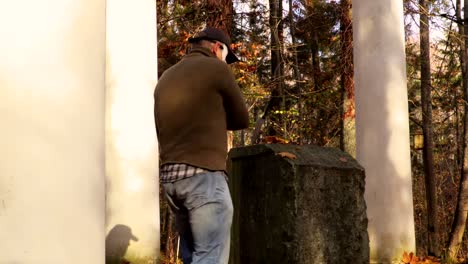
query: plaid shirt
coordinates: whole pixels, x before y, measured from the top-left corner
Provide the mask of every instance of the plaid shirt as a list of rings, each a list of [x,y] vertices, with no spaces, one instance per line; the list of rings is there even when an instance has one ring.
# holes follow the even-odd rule
[[[167,164],[163,165],[160,169],[160,182],[163,183],[171,183],[180,180],[185,179],[204,172],[208,172],[210,170],[207,170],[186,164],[181,163],[177,163],[175,164]]]

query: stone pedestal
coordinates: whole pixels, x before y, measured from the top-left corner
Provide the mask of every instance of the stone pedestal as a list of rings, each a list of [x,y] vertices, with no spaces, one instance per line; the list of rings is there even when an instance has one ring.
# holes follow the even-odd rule
[[[259,145],[231,150],[229,157],[230,186],[235,210],[234,215],[230,264],[251,263],[295,263],[300,264],[369,263],[369,242],[367,232],[366,206],[364,199],[364,170],[351,156],[336,149],[313,146],[273,145]]]

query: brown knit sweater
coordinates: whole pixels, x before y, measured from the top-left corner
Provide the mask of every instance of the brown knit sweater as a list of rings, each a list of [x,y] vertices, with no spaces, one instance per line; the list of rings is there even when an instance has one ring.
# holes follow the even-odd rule
[[[195,48],[178,63],[165,71],[159,80],[154,93],[155,102],[154,111],[156,127],[160,149],[160,165],[171,163],[184,163],[211,170],[226,170],[227,144],[227,130],[236,130],[248,127],[249,121],[247,109],[240,90],[228,65],[215,57],[207,48]]]

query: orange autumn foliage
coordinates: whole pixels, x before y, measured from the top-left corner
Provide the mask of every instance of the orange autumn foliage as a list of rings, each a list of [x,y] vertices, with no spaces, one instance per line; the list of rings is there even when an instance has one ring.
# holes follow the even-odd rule
[[[413,252],[410,252],[409,254],[405,251],[403,254],[401,262],[403,264],[441,264],[440,259],[435,258],[430,256],[421,258],[415,256]]]

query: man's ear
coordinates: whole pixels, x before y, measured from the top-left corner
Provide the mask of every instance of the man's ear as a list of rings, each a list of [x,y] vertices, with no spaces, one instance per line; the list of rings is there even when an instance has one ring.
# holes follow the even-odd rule
[[[212,44],[210,49],[213,54],[216,55],[218,55],[216,53],[217,47],[218,49],[217,45],[219,45],[219,44],[215,42],[215,43]]]

